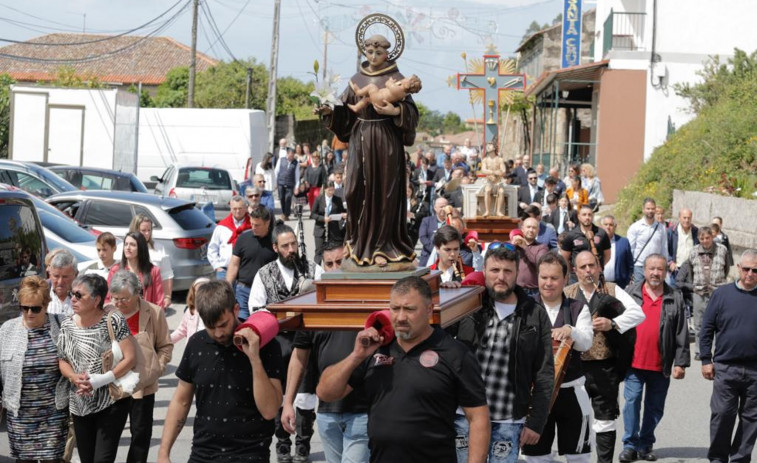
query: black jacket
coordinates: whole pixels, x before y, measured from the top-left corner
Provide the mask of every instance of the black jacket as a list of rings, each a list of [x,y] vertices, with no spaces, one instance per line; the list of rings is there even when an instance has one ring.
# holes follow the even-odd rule
[[[315,200],[310,218],[314,220],[314,237],[323,237],[325,234],[325,228],[326,200],[325,195],[321,194]],[[343,240],[344,230],[342,226],[342,221],[329,221],[329,238],[333,241],[339,241]],[[335,194],[332,198],[332,203],[331,214],[340,214],[346,212],[342,199]]]
[[[660,321],[660,339],[659,343],[662,360],[663,376],[670,377],[673,366],[677,366],[685,368],[690,366],[689,336],[683,297],[680,291],[676,290],[664,283],[662,310]],[[628,294],[643,308],[642,287],[644,280],[627,289]]]
[[[528,296],[519,286],[515,290],[518,300],[514,314],[510,349],[509,378],[515,389],[514,419],[526,418],[526,427],[541,434],[548,418],[550,401],[554,385],[554,365],[551,335],[552,326],[545,309]],[[475,352],[480,345],[490,319],[495,316],[494,301],[485,293],[483,308],[462,320],[457,330],[457,339],[466,344]]]

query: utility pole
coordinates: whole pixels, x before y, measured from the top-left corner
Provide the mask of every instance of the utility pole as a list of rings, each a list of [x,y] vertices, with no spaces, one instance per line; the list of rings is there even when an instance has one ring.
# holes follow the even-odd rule
[[[326,82],[327,76],[327,64],[328,50],[329,34],[328,25],[327,22],[324,26],[324,44],[323,67],[323,81]]]
[[[280,4],[282,0],[275,0],[274,7],[274,16],[273,31],[271,55],[268,90],[266,105],[266,112],[268,120],[268,149],[273,149],[275,136],[276,90],[277,68],[279,40]]]
[[[193,11],[191,35],[191,51],[189,71],[187,106],[189,108],[194,108],[194,93],[195,87],[196,65],[197,38],[198,18],[199,0],[193,0]]]
[[[252,68],[248,66],[247,70],[246,83],[246,94],[245,99],[246,105],[246,109],[250,109],[250,96],[251,92],[252,72]]]

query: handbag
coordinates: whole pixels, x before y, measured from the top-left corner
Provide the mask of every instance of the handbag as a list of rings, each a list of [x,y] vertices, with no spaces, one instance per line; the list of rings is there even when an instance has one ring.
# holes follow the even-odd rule
[[[129,336],[130,342],[134,343],[134,347],[136,362],[132,370],[108,385],[108,389],[111,396],[115,401],[131,396],[135,392],[140,390],[148,384],[143,382],[145,366],[145,357],[143,352],[138,343],[133,336]],[[112,311],[107,314],[107,322],[106,322],[111,343],[111,348],[102,354],[102,373],[106,373],[114,368],[123,358],[123,354],[114,333],[112,325]]]

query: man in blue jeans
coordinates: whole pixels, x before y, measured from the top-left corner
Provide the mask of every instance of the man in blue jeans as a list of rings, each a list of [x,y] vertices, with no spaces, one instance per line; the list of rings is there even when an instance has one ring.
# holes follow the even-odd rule
[[[680,292],[675,290],[665,283],[667,268],[667,257],[661,254],[654,253],[647,256],[644,262],[644,279],[631,287],[629,293],[641,307],[646,317],[636,328],[637,335],[631,367],[625,376],[623,419],[624,423],[623,450],[618,457],[620,462],[629,462],[637,460],[654,461],[658,459],[652,450],[655,439],[654,432],[663,415],[666,396],[670,382],[671,370],[674,379],[683,379],[686,367],[690,366],[689,337],[683,298]],[[641,417],[642,395],[644,399],[644,417]]]
[[[462,320],[457,331],[457,339],[473,349],[479,362],[485,384],[491,422],[491,437],[488,454],[488,463],[513,463],[517,461],[520,447],[538,443],[548,418],[550,401],[554,386],[554,364],[552,352],[552,325],[545,309],[528,296],[517,284],[519,257],[514,245],[508,243],[487,252],[484,265],[486,295],[483,309]],[[467,463],[470,437],[465,417],[458,411],[455,425],[457,433],[457,459],[459,463]]]

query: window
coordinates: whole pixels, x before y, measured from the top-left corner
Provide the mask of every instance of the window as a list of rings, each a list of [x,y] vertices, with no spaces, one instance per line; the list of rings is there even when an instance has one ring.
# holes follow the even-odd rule
[[[168,211],[170,216],[174,219],[181,228],[185,230],[192,230],[209,228],[213,226],[214,224],[208,217],[199,210],[193,207],[192,203],[174,208]]]
[[[7,280],[40,274],[43,260],[43,248],[41,231],[38,227],[33,208],[25,203],[10,200],[0,202],[0,280]]]
[[[113,180],[111,177],[107,177],[96,174],[83,174],[82,176],[81,185],[84,189],[89,190],[113,190]]]
[[[157,230],[161,229],[160,223],[155,219],[154,215],[149,212],[146,208],[138,205],[134,205],[134,216],[141,214],[146,216],[150,218],[153,224],[153,230]]]
[[[86,216],[82,222],[87,225],[94,226],[101,225],[111,227],[128,227],[132,218],[131,206],[127,204],[103,201],[91,201],[90,205],[86,212]]]
[[[55,193],[54,191],[45,183],[39,179],[25,173],[12,171],[7,172],[16,186],[29,193],[42,197],[47,197]]]
[[[229,190],[233,189],[229,175],[227,171],[219,169],[205,168],[183,168],[179,170],[176,187],[185,188],[205,188],[211,190]]]
[[[95,237],[71,220],[40,209],[38,212],[41,220],[44,227],[60,237],[67,242],[72,243],[81,243],[94,242]]]

